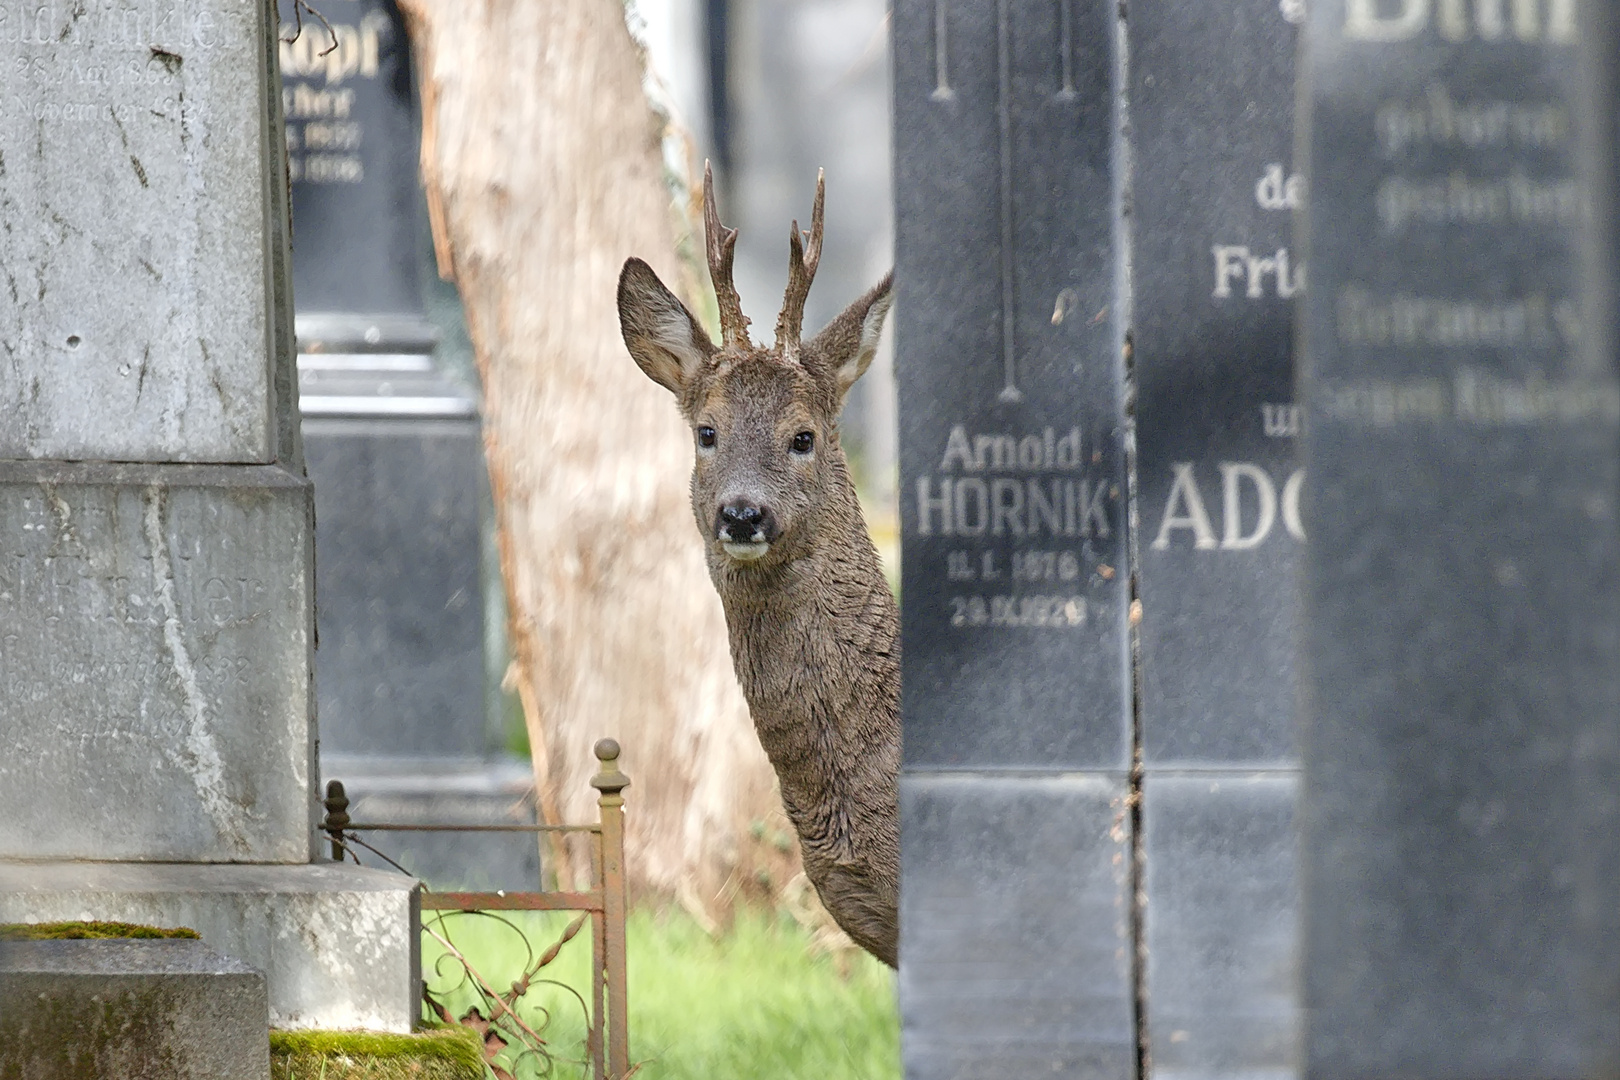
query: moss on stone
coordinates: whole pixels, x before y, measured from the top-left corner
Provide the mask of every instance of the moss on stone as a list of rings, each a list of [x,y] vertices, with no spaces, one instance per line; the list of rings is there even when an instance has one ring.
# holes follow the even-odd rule
[[[271,1031],[272,1080],[383,1080],[482,1080],[485,1076],[481,1044],[475,1031],[458,1027],[403,1034],[354,1031]]]
[[[88,939],[198,939],[200,934],[188,927],[166,928],[116,922],[75,921],[71,922],[0,924],[0,941],[22,941]]]

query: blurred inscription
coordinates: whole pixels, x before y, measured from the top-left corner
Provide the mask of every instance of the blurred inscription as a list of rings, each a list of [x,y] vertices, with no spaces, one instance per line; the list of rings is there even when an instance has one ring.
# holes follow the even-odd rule
[[[364,162],[358,152],[366,135],[355,106],[357,90],[350,80],[377,80],[388,51],[395,47],[391,20],[380,11],[369,11],[354,24],[332,21],[329,29],[310,19],[294,37],[294,26],[282,27],[279,57],[282,76],[289,177],[294,182],[356,184],[365,180]]]

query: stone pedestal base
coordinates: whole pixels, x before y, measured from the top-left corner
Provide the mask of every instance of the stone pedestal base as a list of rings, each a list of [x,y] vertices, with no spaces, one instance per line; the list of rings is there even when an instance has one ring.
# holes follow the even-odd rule
[[[0,1074],[20,1080],[66,1080],[118,1077],[128,1080],[265,1080],[270,1073],[265,979],[258,972],[196,940],[75,940],[0,943],[0,999],[7,1003],[0,1013]]]
[[[313,856],[312,585],[311,485],[303,476],[277,466],[169,465],[0,461],[0,746],[0,859],[305,863]]]
[[[420,1009],[419,914],[413,879],[394,873],[333,864],[20,863],[0,861],[0,922],[102,920],[194,928],[208,945],[264,973],[272,1028],[360,1028],[408,1032]]]

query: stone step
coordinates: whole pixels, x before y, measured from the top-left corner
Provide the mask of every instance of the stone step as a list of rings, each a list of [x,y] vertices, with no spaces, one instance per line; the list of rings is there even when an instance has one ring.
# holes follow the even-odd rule
[[[26,1080],[75,1080],[117,1076],[123,1080],[266,1080],[270,1074],[266,980],[258,971],[198,940],[111,940],[5,941],[0,950],[0,1075]]]
[[[271,1027],[284,1028],[360,1028],[408,1032],[420,1002],[419,921],[415,880],[398,873],[328,863],[281,865],[77,862],[29,863],[0,861],[0,923],[92,920],[192,927],[210,944],[264,973]]]

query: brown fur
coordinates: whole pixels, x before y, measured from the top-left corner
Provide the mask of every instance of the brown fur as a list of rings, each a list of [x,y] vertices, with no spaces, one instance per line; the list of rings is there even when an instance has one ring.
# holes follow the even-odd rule
[[[899,702],[899,616],[867,531],[839,441],[838,416],[849,388],[869,364],[891,296],[888,278],[858,300],[792,358],[776,348],[718,347],[644,262],[626,262],[618,285],[621,326],[629,351],[649,377],[675,393],[682,415],[693,428],[714,428],[715,447],[698,449],[692,484],[692,508],[706,545],[708,568],[725,610],[734,666],[763,746],[779,778],[783,802],[800,838],[805,870],[831,915],[855,942],[891,966],[897,963]],[[720,505],[740,496],[768,507],[775,523],[767,554],[747,562],[728,555],[715,525]],[[794,453],[790,445],[801,431],[814,434],[813,453]]]

